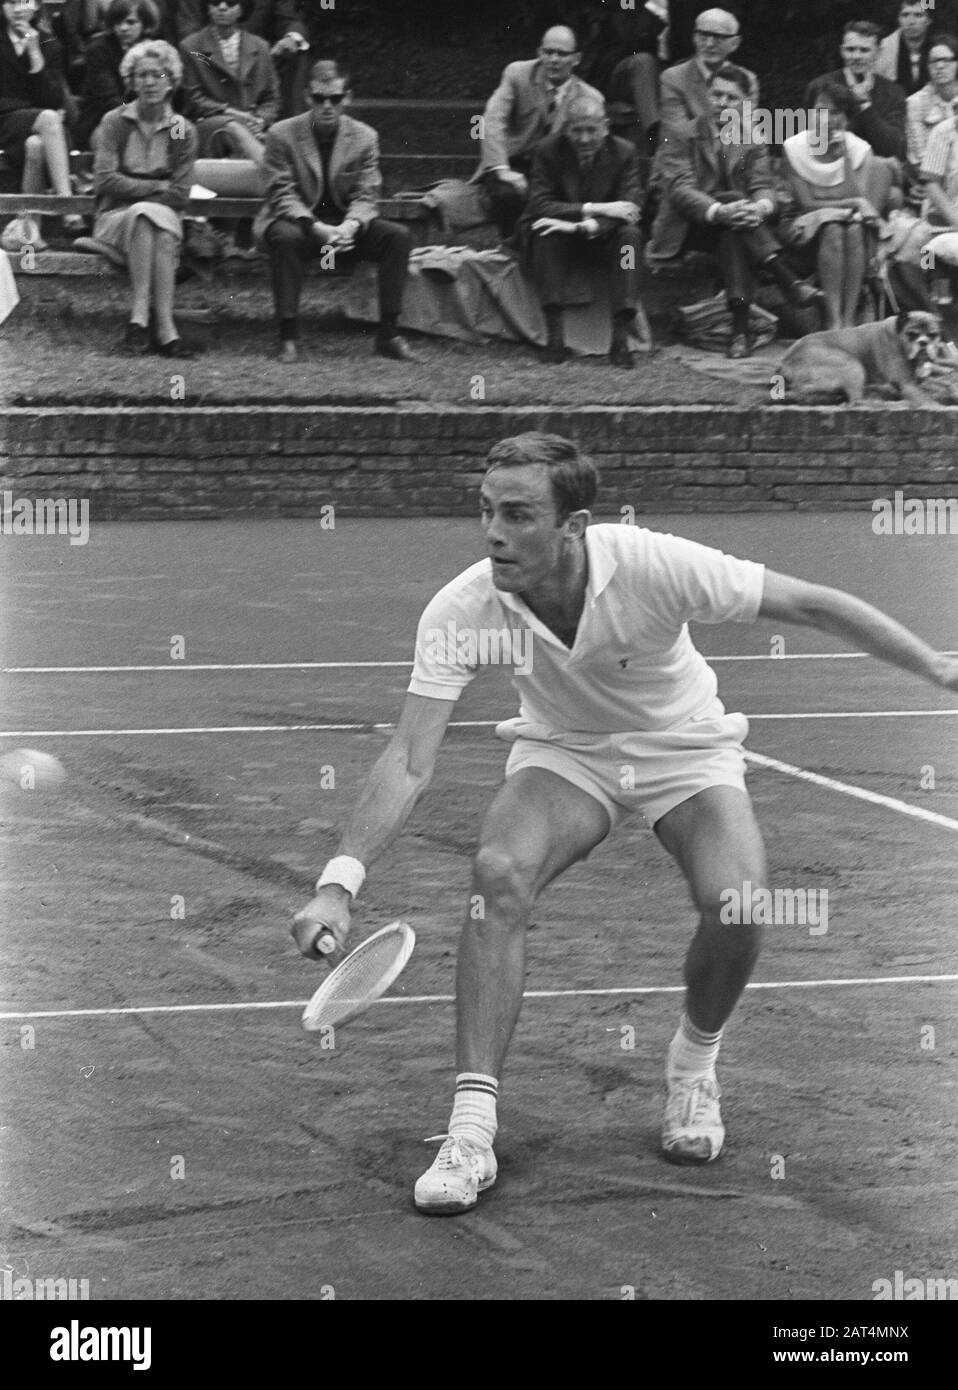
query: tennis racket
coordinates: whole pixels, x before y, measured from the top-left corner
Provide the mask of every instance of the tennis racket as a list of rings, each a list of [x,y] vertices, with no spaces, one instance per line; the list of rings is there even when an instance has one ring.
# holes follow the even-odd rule
[[[355,1017],[382,996],[402,971],[409,959],[415,944],[415,933],[406,922],[396,921],[374,933],[349,954],[327,977],[311,998],[302,1016],[303,1027],[308,1031],[316,1031],[329,1026],[338,1026]]]

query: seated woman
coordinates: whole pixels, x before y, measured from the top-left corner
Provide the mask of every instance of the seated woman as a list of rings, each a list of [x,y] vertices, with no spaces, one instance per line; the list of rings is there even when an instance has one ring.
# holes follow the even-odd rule
[[[207,27],[187,37],[179,46],[183,62],[187,115],[197,123],[201,156],[251,159],[258,167],[264,161],[264,133],[276,118],[279,102],[277,78],[266,41],[238,27],[252,10],[252,0],[211,0],[207,7],[210,22]]]
[[[930,81],[906,100],[907,153],[909,169],[913,176],[919,176],[929,137],[935,127],[958,111],[958,38],[944,32],[935,37],[928,54]]]
[[[187,205],[197,145],[196,129],[171,109],[170,94],[183,75],[178,52],[162,40],[149,40],[133,46],[123,58],[120,74],[136,93],[136,101],[107,113],[95,134],[94,189],[98,204],[93,238],[123,255],[130,272],[134,297],[123,345],[133,355],[143,355],[154,346],[162,356],[189,357],[178,335],[172,315],[178,247],[182,239],[182,213]]]
[[[919,263],[931,271],[931,301],[935,308],[951,305],[953,298],[951,277],[955,264],[954,249],[957,243],[950,237],[937,242],[931,240],[945,233],[958,233],[958,115],[936,126],[930,137],[925,152],[921,172],[926,197],[923,207],[922,244],[932,241],[933,257],[919,255]]]
[[[134,44],[158,35],[160,22],[159,13],[152,0],[111,0],[104,19],[107,31],[94,38],[87,48],[84,86],[81,95],[80,115],[75,131],[78,148],[88,149],[93,132],[105,114],[123,103],[126,95],[120,75],[120,66],[124,55]]]
[[[42,35],[37,28],[38,0],[2,0],[3,23],[0,29],[0,146],[9,162],[22,171],[21,188],[24,193],[53,193],[60,196],[71,196],[69,155],[63,117],[65,94],[57,40]],[[82,234],[84,227],[82,216],[63,217],[63,230],[72,235]]]
[[[843,84],[823,83],[818,93],[816,111],[820,124],[787,139],[783,144],[784,170],[797,213],[783,218],[778,235],[790,247],[807,248],[813,255],[824,300],[825,328],[854,326],[869,259],[875,249],[880,220],[891,204],[892,190],[900,183],[900,168],[895,160],[875,157],[870,145],[847,129],[858,107],[854,97]]]

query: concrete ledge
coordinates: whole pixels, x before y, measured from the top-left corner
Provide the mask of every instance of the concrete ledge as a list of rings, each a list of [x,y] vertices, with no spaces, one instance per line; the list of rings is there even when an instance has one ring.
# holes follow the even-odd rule
[[[958,411],[872,406],[853,408],[588,407],[569,411],[531,407],[506,409],[366,406],[193,407],[173,404],[159,407],[9,408],[0,413],[0,487],[19,497],[88,498],[97,520],[308,515],[332,502],[342,516],[397,516],[473,514],[484,455],[497,439],[528,430],[542,430],[574,437],[594,457],[602,473],[599,511],[616,513],[625,506],[687,511],[860,509],[898,489],[918,498],[958,493]]]

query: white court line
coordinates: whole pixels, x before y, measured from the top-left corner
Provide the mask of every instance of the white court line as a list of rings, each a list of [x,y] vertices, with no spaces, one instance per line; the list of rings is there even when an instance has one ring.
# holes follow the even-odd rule
[[[917,819],[921,819],[942,827],[958,832],[958,820],[894,798],[824,776],[746,749],[747,760],[760,766],[784,773],[804,781],[866,801]]]
[[[296,662],[191,664],[173,662],[160,665],[71,666],[29,666],[0,668],[0,674],[164,673],[254,670],[282,670],[411,668],[411,661],[301,661]],[[864,652],[839,652],[835,653],[800,653],[776,656],[768,654],[704,655],[707,662],[805,661],[863,659],[872,655]],[[942,655],[958,655],[957,651],[945,651]]]
[[[0,738],[58,738],[73,737],[170,735],[317,732],[337,732],[342,731],[371,732],[390,731],[396,728],[395,722],[374,723],[344,722],[285,725],[199,726],[63,730],[24,730],[0,731]],[[958,715],[957,709],[929,709],[830,712],[748,713],[748,721],[793,721],[813,719],[864,719],[926,717],[945,717]],[[486,728],[495,727],[501,720],[450,721],[449,729]]]
[[[138,1006],[85,1009],[0,1013],[0,1020],[11,1021],[33,1019],[129,1015],[228,1012],[304,1008],[308,999],[297,1000],[178,1005]],[[839,978],[804,981],[753,982],[746,985],[746,990],[807,989],[811,988],[958,982],[958,973],[943,975]],[[577,997],[657,995],[685,992],[685,985],[525,991],[523,999],[551,999]],[[431,995],[427,996],[394,996],[381,999],[375,1003],[392,1005],[454,1003],[455,995]]]

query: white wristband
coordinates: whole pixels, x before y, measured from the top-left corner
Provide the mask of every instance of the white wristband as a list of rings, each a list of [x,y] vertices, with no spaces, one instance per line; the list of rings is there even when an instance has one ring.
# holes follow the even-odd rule
[[[317,891],[325,885],[334,884],[342,887],[356,898],[364,883],[366,874],[363,864],[355,857],[340,855],[333,858],[328,862],[316,884]]]

